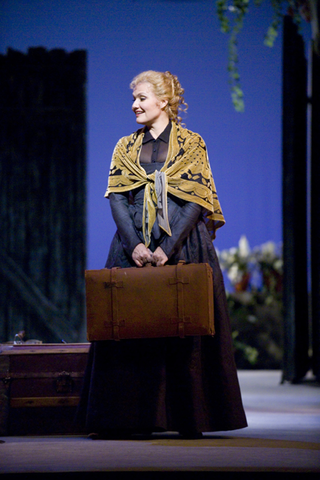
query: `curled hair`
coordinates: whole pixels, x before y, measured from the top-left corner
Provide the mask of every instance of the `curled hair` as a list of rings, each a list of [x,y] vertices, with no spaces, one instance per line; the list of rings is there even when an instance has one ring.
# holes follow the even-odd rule
[[[186,112],[188,106],[185,102],[183,97],[184,89],[182,88],[177,76],[173,75],[168,71],[164,72],[160,72],[149,70],[139,74],[134,78],[130,84],[130,87],[133,91],[138,84],[146,82],[150,83],[156,96],[161,100],[167,100],[168,102],[164,109],[168,115],[169,119],[181,124],[182,119],[179,115],[180,112]]]

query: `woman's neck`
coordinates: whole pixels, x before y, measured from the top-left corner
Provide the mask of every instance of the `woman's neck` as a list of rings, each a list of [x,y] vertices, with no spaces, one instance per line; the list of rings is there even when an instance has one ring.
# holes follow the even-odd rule
[[[158,121],[153,124],[149,126],[147,125],[150,132],[150,133],[154,139],[158,138],[158,137],[164,130],[167,126],[169,122],[169,118],[166,116],[167,117],[159,118]]]

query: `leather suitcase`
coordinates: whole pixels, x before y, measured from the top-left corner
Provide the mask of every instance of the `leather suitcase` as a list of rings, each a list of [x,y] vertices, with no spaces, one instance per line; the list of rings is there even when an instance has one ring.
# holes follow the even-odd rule
[[[214,335],[213,290],[212,268],[207,264],[188,264],[181,263],[172,266],[135,268],[118,268],[95,270],[87,270],[85,274],[87,319],[87,340],[93,341],[168,337],[198,335]]]
[[[74,419],[76,410],[80,397],[90,344],[66,344],[14,345],[4,344],[0,346],[0,435],[31,435],[68,434],[83,433],[78,431],[74,425]]]

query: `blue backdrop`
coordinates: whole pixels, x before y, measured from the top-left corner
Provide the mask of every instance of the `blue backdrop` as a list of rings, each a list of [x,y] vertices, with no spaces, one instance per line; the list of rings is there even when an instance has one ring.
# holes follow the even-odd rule
[[[245,113],[236,113],[231,103],[227,74],[228,37],[221,33],[215,9],[215,2],[210,0],[186,1],[152,0],[1,0],[1,22],[0,51],[5,54],[8,46],[26,53],[28,47],[43,46],[48,49],[62,48],[68,51],[85,48],[88,53],[87,116],[87,145],[88,171],[87,190],[88,218],[87,241],[88,245],[87,268],[103,268],[115,227],[107,201],[104,197],[112,152],[117,139],[136,130],[136,124],[131,108],[132,95],[129,86],[131,79],[141,71],[149,69],[170,71],[178,76],[185,91],[185,98],[189,106],[185,122],[188,128],[201,134],[206,142],[220,201],[227,223],[218,233],[215,244],[220,249],[236,246],[241,235],[246,235],[252,247],[270,240],[280,243],[282,236],[281,213],[281,93],[282,49],[281,30],[274,47],[270,49],[262,43],[273,13],[268,1],[258,7],[252,6],[246,18],[243,31],[239,36],[239,64],[242,86],[245,93]],[[309,36],[309,29],[305,26],[305,37]]]

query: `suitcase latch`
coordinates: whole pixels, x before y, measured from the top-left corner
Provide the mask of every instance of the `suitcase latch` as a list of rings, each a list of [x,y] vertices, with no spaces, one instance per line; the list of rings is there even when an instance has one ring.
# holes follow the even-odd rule
[[[70,374],[70,373],[64,371],[60,373],[59,373],[58,377],[55,382],[56,390],[57,393],[64,393],[64,394],[68,393],[72,393],[73,389],[73,380]]]

